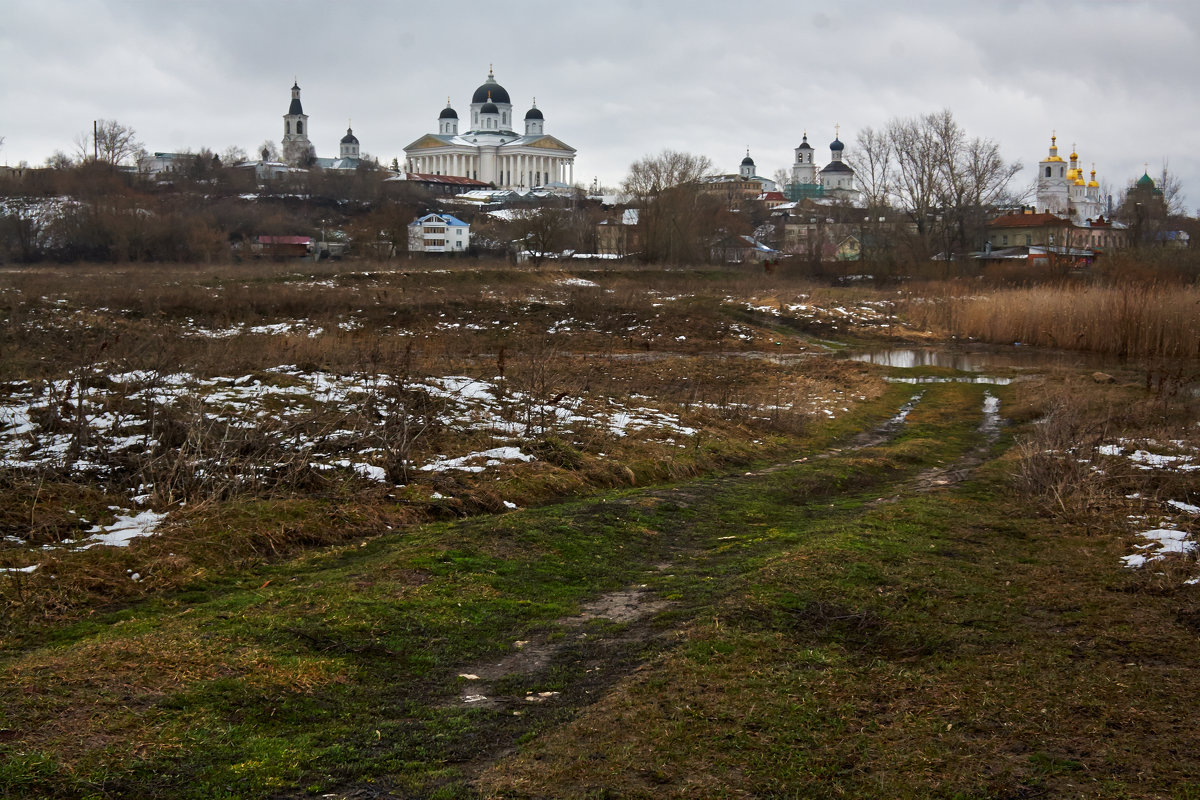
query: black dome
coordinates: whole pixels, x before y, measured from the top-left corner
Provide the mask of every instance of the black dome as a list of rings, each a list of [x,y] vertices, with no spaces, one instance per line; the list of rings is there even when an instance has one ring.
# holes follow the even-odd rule
[[[542,112],[535,107],[532,108],[526,113],[525,118],[527,120],[543,120],[544,118]]]
[[[502,103],[507,104],[511,103],[508,93],[502,86],[497,83],[489,71],[488,80],[477,88],[474,93],[472,99],[472,103],[484,103],[488,102],[490,92],[490,100],[495,103]]]
[[[490,101],[485,103],[480,110],[480,114],[498,114],[499,112],[498,108],[495,103]]]
[[[843,161],[833,161],[819,171],[822,173],[831,173],[836,172],[853,173],[853,169]]]
[[[814,149],[808,144],[806,135],[805,135],[802,142],[797,149],[809,150]]]
[[[348,128],[347,133],[341,140],[340,144],[358,144],[359,140],[352,134],[352,129]]]
[[[835,139],[830,145],[830,151],[840,151],[844,150],[844,145],[839,139],[835,138]]]
[[[744,166],[754,166],[755,164],[752,158],[748,155],[742,160],[741,165]]]
[[[458,115],[454,109],[448,106],[443,109],[439,115],[439,119],[458,119]]]

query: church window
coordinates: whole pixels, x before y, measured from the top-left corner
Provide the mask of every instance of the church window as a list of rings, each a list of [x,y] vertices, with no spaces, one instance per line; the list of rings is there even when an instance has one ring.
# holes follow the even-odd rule
[[[1002,245],[1006,246],[1008,243],[1008,235],[1006,234],[1002,236]]]
[[[303,121],[297,121],[296,126],[297,128],[296,133],[301,136],[304,132],[303,127]]]
[[[1046,177],[1052,177],[1052,168],[1048,166],[1046,168]]]
[[[1064,167],[1060,167],[1060,177],[1063,177],[1065,172],[1065,168]]]
[[[291,134],[291,123],[292,122],[288,121],[285,124],[285,133],[287,134]]]

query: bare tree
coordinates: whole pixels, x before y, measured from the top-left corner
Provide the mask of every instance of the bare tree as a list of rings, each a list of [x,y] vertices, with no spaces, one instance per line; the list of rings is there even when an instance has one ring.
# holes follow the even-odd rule
[[[546,258],[554,256],[564,248],[569,226],[569,212],[563,208],[547,206],[546,207],[526,208],[514,210],[508,225],[508,236],[512,241],[517,242],[535,266],[540,265]]]
[[[775,170],[773,177],[779,191],[782,192],[786,191],[786,188],[791,181],[791,174],[789,170],[785,168],[780,168]]]
[[[912,256],[924,261],[931,253],[930,241],[936,219],[937,202],[942,192],[943,173],[939,167],[940,148],[936,133],[931,125],[927,125],[924,118],[896,119],[888,123],[887,132],[895,162],[892,184],[892,195],[898,206],[906,211],[912,221],[915,232]]]
[[[227,167],[232,167],[249,160],[245,150],[235,145],[231,145],[224,150],[220,155],[221,164]]]
[[[1010,189],[1013,177],[1022,169],[1020,162],[1006,162],[997,143],[987,138],[969,137],[948,108],[916,117],[892,119],[882,131],[868,128],[860,134],[858,173],[869,209],[881,210],[892,203],[905,211],[911,222],[910,256],[921,261],[929,258],[939,248],[946,257],[974,249],[982,240],[987,218],[995,207],[1011,204],[1017,198]]]
[[[669,150],[665,150],[656,156],[649,156],[634,163],[622,187],[638,208],[644,259],[680,263],[707,261],[709,257],[708,244],[717,230],[713,217],[720,204],[716,195],[705,195],[701,189],[701,179],[713,169],[708,157]]]
[[[1184,198],[1181,181],[1176,174],[1170,172],[1168,163],[1164,158],[1158,187],[1162,192],[1167,216],[1185,216]]]
[[[868,127],[859,132],[855,150],[859,155],[852,164],[859,182],[859,186],[868,209],[882,209],[887,207],[892,191],[892,164],[893,156],[892,143],[885,130],[878,130]]]
[[[263,142],[256,151],[256,156],[260,157],[265,161],[270,161],[277,162],[281,159],[278,147],[274,141],[268,139]]]
[[[71,157],[61,150],[57,150],[45,160],[45,166],[51,169],[61,170],[70,168],[73,164]]]
[[[120,164],[138,153],[142,148],[141,142],[137,141],[134,129],[121,124],[115,120],[109,120],[101,119],[95,125],[95,155],[100,162],[115,166]]]

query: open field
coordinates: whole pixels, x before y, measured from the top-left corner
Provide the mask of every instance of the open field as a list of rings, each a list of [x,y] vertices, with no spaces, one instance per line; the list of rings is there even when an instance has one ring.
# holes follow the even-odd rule
[[[1151,797],[1200,797],[1194,714],[1200,604],[1194,537],[1200,517],[1200,412],[1184,359],[1172,386],[1146,386],[1144,363],[1112,363],[1103,382],[1078,369],[887,370],[837,358],[846,345],[934,342],[948,330],[896,304],[896,291],[819,287],[798,279],[714,271],[290,268],[283,266],[18,271],[1,276],[0,605],[0,795],[19,797]]]

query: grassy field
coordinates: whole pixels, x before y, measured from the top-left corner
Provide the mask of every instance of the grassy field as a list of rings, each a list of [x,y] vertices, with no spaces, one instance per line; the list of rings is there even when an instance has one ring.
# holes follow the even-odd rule
[[[0,796],[68,798],[537,797],[1200,797],[1194,700],[1200,607],[1194,554],[1153,551],[1139,530],[1193,531],[1200,508],[1190,470],[1200,452],[1195,398],[1146,390],[1139,365],[1113,366],[1111,384],[1068,370],[967,376],[940,369],[882,371],[809,353],[856,341],[930,338],[890,314],[887,296],[721,273],[399,273],[371,278],[375,305],[342,288],[365,279],[352,271],[302,277],[265,271],[254,278],[307,306],[259,313],[214,298],[210,310],[139,312],[128,279],[90,278],[128,296],[107,298],[83,279],[55,288],[43,274],[11,279],[4,361],[10,396],[20,398],[79,369],[48,354],[70,352],[69,337],[127,324],[116,355],[88,359],[87,432],[74,455],[91,458],[103,407],[142,403],[128,418],[146,420],[146,388],[94,377],[147,369],[157,330],[190,388],[265,428],[276,411],[292,437],[351,424],[324,416],[362,398],[328,388],[370,373],[350,352],[376,346],[407,354],[405,389],[422,384],[426,402],[454,375],[491,383],[526,364],[511,406],[465,405],[463,390],[437,408],[448,421],[411,449],[411,479],[401,487],[347,467],[329,470],[328,437],[299,456],[280,437],[263,439],[252,463],[296,462],[286,476],[178,486],[183,503],[145,489],[151,465],[88,473],[29,446],[7,455],[0,700]],[[73,540],[115,500],[128,507],[130,487],[145,490],[147,507],[167,515],[158,532],[121,547],[40,549]],[[503,442],[529,456],[469,472],[420,469]],[[176,275],[182,295],[254,293],[245,275]],[[504,304],[554,346],[533,345],[505,326],[464,327],[500,314]],[[255,401],[203,382],[244,372],[261,378]],[[303,391],[300,411],[267,387],[301,387],[317,371],[328,394]],[[582,401],[573,423],[546,402],[567,389]],[[82,307],[86,295],[89,324],[53,323],[57,306]],[[375,309],[360,328],[338,328],[358,307]],[[186,325],[239,332],[223,338],[185,335]],[[386,411],[352,429],[361,438],[390,418]],[[655,425],[615,427],[613,420],[654,415]],[[252,333],[251,326],[283,323],[290,333]],[[162,414],[182,403],[174,394],[152,406]],[[1149,556],[1141,570],[1126,567],[1128,554]],[[280,364],[303,370],[265,381]],[[21,435],[45,448],[38,427]],[[402,332],[385,321],[410,313]]]

